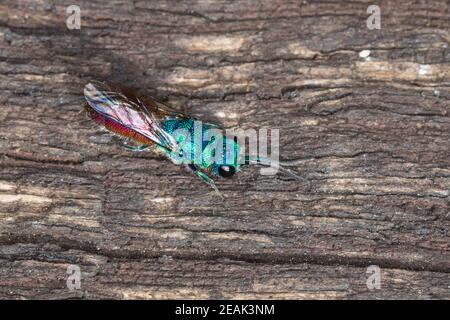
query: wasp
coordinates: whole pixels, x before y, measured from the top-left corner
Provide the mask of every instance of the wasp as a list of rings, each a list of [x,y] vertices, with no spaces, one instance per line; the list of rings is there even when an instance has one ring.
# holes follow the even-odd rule
[[[84,95],[87,102],[84,108],[94,121],[111,132],[131,142],[122,146],[133,151],[143,151],[148,149],[163,155],[177,165],[182,165],[209,185],[220,195],[212,177],[230,178],[240,171],[241,166],[247,164],[272,165],[268,159],[252,156],[243,156],[237,138],[228,136],[223,128],[214,123],[201,121],[197,118],[178,111],[172,107],[156,100],[149,96],[138,95],[136,91],[115,85],[98,82],[90,82],[84,88]],[[299,180],[299,176],[286,169],[279,167],[282,171]]]

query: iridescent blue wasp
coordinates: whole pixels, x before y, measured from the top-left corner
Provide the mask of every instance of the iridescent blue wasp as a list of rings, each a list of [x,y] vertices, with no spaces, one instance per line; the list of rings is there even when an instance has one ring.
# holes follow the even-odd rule
[[[93,120],[110,131],[130,141],[134,146],[124,145],[127,149],[135,151],[142,151],[150,148],[154,151],[164,155],[176,164],[182,164],[208,184],[218,191],[211,176],[229,178],[239,171],[242,164],[250,164],[271,165],[270,160],[254,156],[244,156],[244,161],[242,161],[238,140],[234,137],[227,136],[224,130],[217,125],[209,122],[201,122],[196,118],[177,111],[171,107],[146,96],[138,96],[135,91],[99,82],[87,84],[84,89],[84,95],[87,102],[85,109]],[[214,138],[205,141],[203,135],[199,139],[197,131],[200,125],[200,132],[215,132]],[[300,178],[286,169],[280,167],[278,168],[295,178]],[[176,135],[180,130],[185,134]]]

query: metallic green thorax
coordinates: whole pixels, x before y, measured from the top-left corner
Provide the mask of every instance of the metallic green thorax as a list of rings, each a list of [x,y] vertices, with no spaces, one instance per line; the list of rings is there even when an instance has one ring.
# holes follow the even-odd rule
[[[163,130],[172,136],[176,141],[180,147],[179,154],[168,154],[174,162],[181,162],[187,164],[194,164],[203,169],[211,168],[214,174],[218,176],[218,167],[221,165],[235,166],[237,172],[238,166],[238,156],[239,148],[235,140],[226,137],[223,130],[212,124],[204,123],[194,119],[164,119],[161,124]],[[220,140],[222,140],[222,146],[220,146]],[[221,151],[222,157],[219,156]]]

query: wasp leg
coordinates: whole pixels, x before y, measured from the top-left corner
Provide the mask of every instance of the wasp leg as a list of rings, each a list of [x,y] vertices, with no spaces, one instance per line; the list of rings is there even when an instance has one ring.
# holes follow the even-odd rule
[[[223,199],[223,197],[222,195],[216,186],[213,180],[210,178],[205,174],[198,169],[197,166],[193,165],[194,164],[190,164],[186,166],[189,169],[199,177],[200,177],[201,180],[205,182],[212,187],[217,194]]]
[[[148,148],[150,147],[147,145],[131,146],[126,144],[122,144],[122,148],[123,147],[128,150],[133,151],[139,152],[143,151]]]

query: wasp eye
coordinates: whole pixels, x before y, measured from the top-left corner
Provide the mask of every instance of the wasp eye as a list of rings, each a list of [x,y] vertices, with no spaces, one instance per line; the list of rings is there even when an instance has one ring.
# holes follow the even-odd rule
[[[235,173],[236,171],[234,166],[230,166],[222,165],[218,167],[218,172],[221,177],[227,178],[232,177]]]

